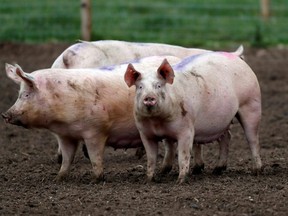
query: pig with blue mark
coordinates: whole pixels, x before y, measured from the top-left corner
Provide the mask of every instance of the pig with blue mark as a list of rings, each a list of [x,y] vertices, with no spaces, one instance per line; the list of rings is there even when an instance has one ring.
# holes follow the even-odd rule
[[[195,161],[201,167],[203,163],[200,152],[200,145],[215,141],[219,141],[220,151],[220,157],[216,168],[216,172],[226,168],[229,142],[231,138],[230,131],[230,126],[234,116],[240,122],[251,150],[255,173],[261,172],[262,165],[260,156],[259,133],[259,126],[261,118],[261,91],[256,76],[250,67],[238,56],[242,55],[236,51],[235,53],[219,52],[212,52],[189,57],[172,67],[168,60],[164,60],[157,70],[146,69],[142,70],[131,64],[128,65],[124,78],[128,87],[136,86],[136,95],[134,101],[134,116],[147,156],[147,176],[149,181],[154,180],[159,140],[165,140],[167,147],[166,155],[163,162],[162,172],[166,173],[171,170],[176,149],[178,149],[178,157],[179,169],[178,184],[186,181],[189,170],[190,158],[190,152],[194,147]]]

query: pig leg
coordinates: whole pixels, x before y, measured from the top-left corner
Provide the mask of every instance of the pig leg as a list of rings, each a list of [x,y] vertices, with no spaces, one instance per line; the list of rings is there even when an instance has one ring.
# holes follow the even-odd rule
[[[84,155],[87,159],[90,159],[88,153],[87,148],[84,142],[82,146],[82,151]]]
[[[56,154],[58,164],[61,164],[62,162],[62,156],[61,149],[60,145],[58,145],[57,156]]]
[[[148,139],[142,132],[140,132],[140,136],[146,152],[147,158],[147,180],[150,182],[154,180],[154,175],[156,166],[158,151],[158,142],[152,139]]]
[[[193,146],[194,163],[195,164],[193,168],[192,174],[201,174],[204,169],[204,163],[202,157],[203,159],[202,155],[202,151],[201,148],[202,148],[201,144],[198,144],[194,143]]]
[[[101,135],[97,136],[96,136],[86,139],[85,138],[85,142],[90,160],[92,165],[92,169],[96,177],[96,182],[103,181],[104,179],[103,162],[103,158],[105,147],[105,145],[107,138],[108,137]]]
[[[78,141],[77,140],[69,139],[71,138],[57,136],[58,142],[59,145],[62,153],[62,164],[59,172],[56,179],[59,181],[63,179],[67,175],[72,162],[73,162],[74,157],[77,149],[78,143]]]
[[[164,141],[165,150],[165,154],[161,170],[162,175],[170,172],[172,168],[175,156],[176,150],[175,142],[173,141],[164,140],[163,143]]]
[[[187,179],[186,179],[189,172],[189,170],[190,160],[193,143],[194,134],[194,130],[192,131],[185,131],[187,132],[183,134],[183,133],[179,135],[178,142],[178,156],[179,170],[179,174],[178,178],[177,183],[180,184],[184,183]]]
[[[135,155],[138,159],[141,159],[145,154],[145,149],[142,145],[142,147],[138,147],[136,150]]]
[[[217,175],[221,175],[223,171],[227,169],[227,164],[229,149],[229,145],[231,138],[231,134],[229,130],[224,133],[223,137],[222,137],[218,140],[219,146],[219,159],[216,167],[214,168],[213,173],[213,174]]]
[[[262,168],[262,164],[260,154],[260,148],[258,131],[259,129],[259,124],[261,116],[261,108],[259,103],[256,103],[256,105],[252,106],[245,105],[241,107],[240,108],[236,116],[242,127],[251,150],[254,164],[254,169],[252,170],[256,173],[254,174],[258,174],[260,173]]]

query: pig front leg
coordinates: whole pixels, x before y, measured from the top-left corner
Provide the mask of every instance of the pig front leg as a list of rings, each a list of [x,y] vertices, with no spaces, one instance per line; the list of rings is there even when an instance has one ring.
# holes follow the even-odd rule
[[[165,149],[165,154],[164,159],[162,164],[161,173],[164,174],[169,173],[172,169],[173,164],[176,152],[176,143],[173,141],[165,140],[163,141]]]
[[[77,148],[78,144],[78,140],[75,140],[68,137],[56,136],[58,141],[58,144],[60,148],[62,155],[62,162],[60,170],[57,175],[56,180],[61,181],[68,174],[71,164],[73,161]]]
[[[103,158],[105,147],[105,145],[107,138],[108,137],[102,134],[100,134],[85,139],[85,142],[90,160],[90,161],[92,165],[92,169],[94,173],[96,178],[96,182],[103,181],[104,179]]]
[[[222,137],[218,140],[219,144],[219,159],[216,167],[214,168],[213,173],[213,174],[217,175],[221,175],[223,171],[225,171],[227,167],[227,163],[229,150],[229,145],[231,138],[231,134],[229,130],[224,133],[223,137]]]
[[[188,176],[189,170],[190,160],[193,143],[194,135],[194,129],[191,129],[179,134],[178,139],[178,156],[179,170],[179,174],[178,178],[177,183],[180,184],[184,183],[187,179],[187,174]]]
[[[158,141],[154,140],[150,138],[149,139],[141,132],[139,132],[140,134],[141,139],[145,149],[147,157],[147,180],[150,182],[154,180],[154,175],[156,166],[158,151]]]

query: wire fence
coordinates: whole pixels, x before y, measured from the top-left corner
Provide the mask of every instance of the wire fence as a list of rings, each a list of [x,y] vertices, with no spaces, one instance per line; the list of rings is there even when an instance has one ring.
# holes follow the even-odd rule
[[[282,44],[288,44],[288,0],[270,1],[271,15],[269,19],[265,21],[261,18],[259,0],[205,0],[168,0],[164,1],[150,0],[116,0],[112,1],[100,0],[92,0],[92,40],[109,39],[150,42],[162,42],[190,46],[211,46],[216,47],[231,43],[241,43],[260,46]],[[44,1],[36,0],[1,0],[0,9],[0,41],[12,41],[36,43],[57,42],[73,42],[81,37],[80,0],[49,0]]]

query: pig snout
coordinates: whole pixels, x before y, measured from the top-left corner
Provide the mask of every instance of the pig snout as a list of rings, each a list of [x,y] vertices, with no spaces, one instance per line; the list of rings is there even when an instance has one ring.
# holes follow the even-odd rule
[[[19,118],[14,115],[12,114],[14,113],[6,112],[4,113],[1,114],[1,115],[5,122],[11,124],[24,127],[25,128],[27,128],[27,125],[24,124],[20,119],[21,118]]]
[[[157,102],[156,97],[152,96],[149,96],[145,97],[143,102],[145,106],[150,107],[151,107],[155,106]]]
[[[1,115],[5,122],[8,123],[11,121],[11,115],[10,115],[7,113],[2,113]]]

